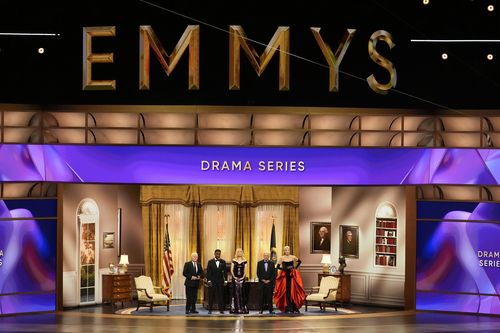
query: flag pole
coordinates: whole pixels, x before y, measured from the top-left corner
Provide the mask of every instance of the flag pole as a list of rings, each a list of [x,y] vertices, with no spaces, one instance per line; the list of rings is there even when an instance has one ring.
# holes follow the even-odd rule
[[[270,253],[271,259],[276,265],[277,261],[276,240],[275,223],[274,225],[275,220],[275,216],[273,214],[272,216],[272,229],[271,234],[270,249]]]

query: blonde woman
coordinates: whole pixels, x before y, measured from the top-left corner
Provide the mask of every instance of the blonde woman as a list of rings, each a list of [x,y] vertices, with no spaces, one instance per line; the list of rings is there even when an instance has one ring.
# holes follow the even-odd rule
[[[279,272],[276,281],[274,299],[276,305],[280,311],[287,313],[298,313],[304,302],[305,294],[302,279],[298,270],[297,269],[302,261],[290,253],[290,246],[285,246],[283,250],[283,256],[279,258],[277,268]]]
[[[246,304],[245,281],[247,275],[248,267],[242,248],[236,249],[235,258],[233,258],[231,265],[231,270],[233,289],[231,305],[230,313],[247,314],[248,310]]]

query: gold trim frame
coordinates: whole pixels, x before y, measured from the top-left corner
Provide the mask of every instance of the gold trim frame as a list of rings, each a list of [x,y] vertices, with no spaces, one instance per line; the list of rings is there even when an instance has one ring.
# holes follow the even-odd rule
[[[331,222],[311,222],[310,231],[310,254],[331,254]],[[326,227],[328,231],[326,235],[327,245],[319,245],[320,243],[319,231],[322,227]],[[328,250],[319,248],[321,247],[329,247]]]
[[[339,255],[348,258],[352,258],[359,259],[359,226],[345,225],[340,225],[339,240]],[[346,234],[349,230],[352,234],[352,241],[354,245],[346,249],[347,245]]]

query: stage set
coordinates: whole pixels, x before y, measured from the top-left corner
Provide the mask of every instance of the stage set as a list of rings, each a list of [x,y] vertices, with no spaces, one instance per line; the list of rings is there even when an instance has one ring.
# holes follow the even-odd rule
[[[403,2],[350,1],[337,4],[276,1],[272,4],[190,1],[87,1],[76,4],[29,4],[8,2],[0,13],[0,226],[0,331],[88,330],[158,330],[167,326],[182,331],[298,330],[405,331],[494,331],[500,324],[500,151],[499,68],[497,64],[495,6],[466,0]],[[456,17],[467,17],[471,25],[456,27]],[[468,37],[494,38],[471,42]]]

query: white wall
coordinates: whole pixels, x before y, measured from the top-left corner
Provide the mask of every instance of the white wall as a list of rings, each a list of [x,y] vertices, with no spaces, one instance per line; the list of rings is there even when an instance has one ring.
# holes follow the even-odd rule
[[[96,202],[99,209],[99,267],[101,273],[109,267],[109,263],[118,263],[117,242],[118,233],[117,212],[118,208],[122,208],[122,242],[121,253],[129,254],[129,261],[132,265],[137,264],[144,264],[144,247],[142,221],[139,193],[139,186],[131,185],[68,184],[63,184],[63,191],[63,300],[63,306],[74,306],[78,304],[77,278],[78,250],[76,213],[78,205],[84,198],[91,198]],[[115,232],[115,248],[104,249],[102,243],[102,232]],[[100,282],[96,292],[96,300],[99,301],[100,295]]]
[[[317,274],[323,271],[320,263],[322,254],[310,254],[310,222],[332,222],[331,235],[332,261],[338,268],[339,246],[339,225],[350,225],[359,226],[359,259],[347,258],[346,273],[351,274],[351,300],[356,303],[364,303],[384,305],[402,306],[404,302],[405,246],[405,233],[406,200],[404,187],[301,187],[299,192],[300,216],[300,257],[303,262],[301,272],[306,289],[317,285]],[[375,215],[378,205],[386,200],[395,206],[398,217],[397,267],[387,267],[375,266]]]
[[[309,288],[313,286],[317,286],[317,274],[322,272],[322,265],[320,262],[322,258],[322,254],[310,254],[310,243],[311,233],[310,235],[311,222],[331,222],[332,187],[299,187],[299,226],[300,258],[303,262],[301,266],[301,273],[305,287]]]

